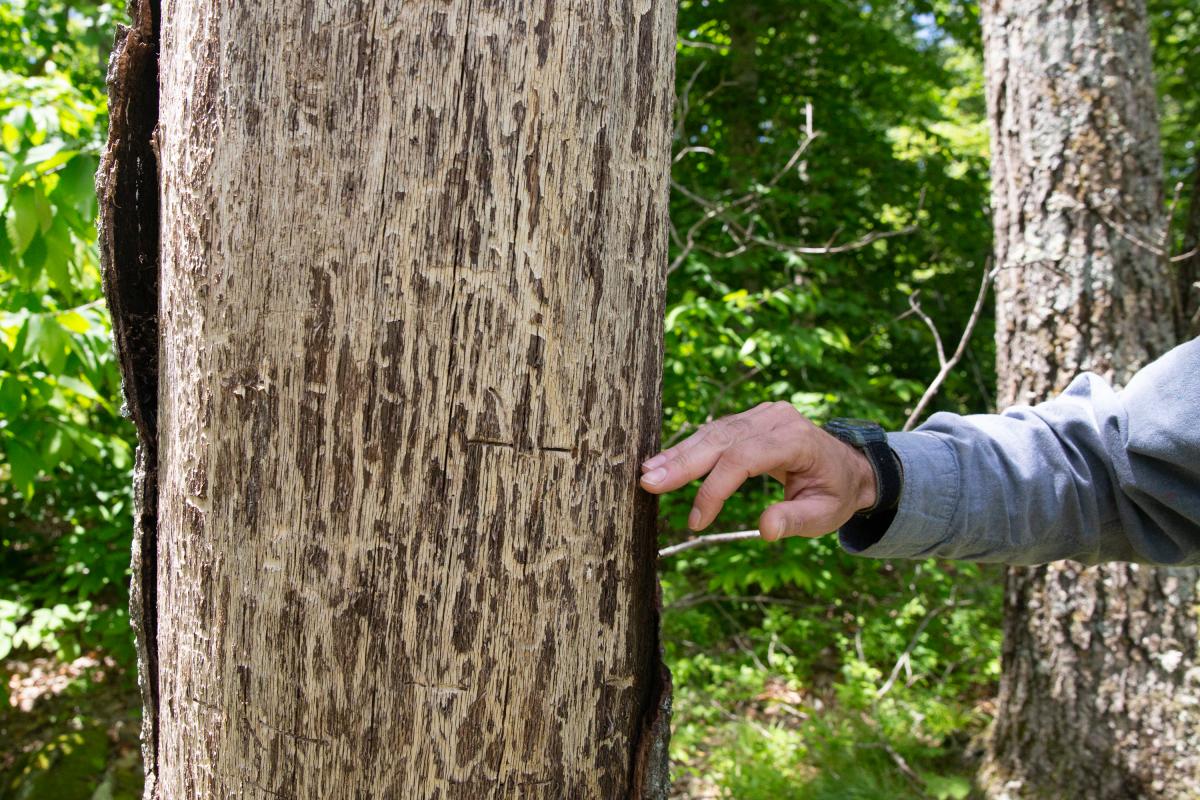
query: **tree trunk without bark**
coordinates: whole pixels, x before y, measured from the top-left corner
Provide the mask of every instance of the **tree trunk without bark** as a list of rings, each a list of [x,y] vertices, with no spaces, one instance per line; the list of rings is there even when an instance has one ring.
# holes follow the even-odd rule
[[[112,64],[114,118],[146,118],[147,82],[158,79],[160,110],[151,154],[145,125],[111,144],[101,177],[109,296],[156,297],[128,229],[146,229],[156,155],[161,229],[156,321],[113,313],[119,347],[158,324],[158,362],[124,347],[127,389],[157,382],[157,425],[147,416],[145,479],[157,479],[157,513],[142,524],[136,599],[146,692],[148,796],[156,798],[665,798],[669,678],[661,668],[657,639],[654,500],[637,489],[637,464],[657,447],[675,31],[673,4],[659,0],[389,2],[278,0],[241,4],[138,0]],[[158,75],[142,68],[146,49],[158,48]]]
[[[1139,243],[1158,242],[1164,228],[1157,119],[1144,4],[1138,0],[989,0],[982,4],[992,151],[993,206],[998,272],[996,287],[999,404],[1034,403],[1060,391],[1079,373],[1089,369],[1119,383],[1173,344],[1170,273],[1164,259]],[[1030,569],[1012,569],[1007,577],[1002,684],[981,782],[991,798],[1178,798],[1191,795],[1200,777],[1200,714],[1196,706],[1196,572],[1120,564],[1093,568],[1066,562]]]

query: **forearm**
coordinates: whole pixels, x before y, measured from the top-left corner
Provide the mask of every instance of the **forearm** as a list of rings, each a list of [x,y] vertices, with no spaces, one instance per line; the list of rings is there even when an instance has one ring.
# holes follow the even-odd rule
[[[885,532],[856,520],[841,528],[841,541],[848,551],[872,557],[929,557],[1027,564],[1070,558],[1090,563],[1112,560],[1182,563],[1200,563],[1200,358],[1200,341],[1178,348],[1135,378],[1125,392],[1116,393],[1096,376],[1082,376],[1060,397],[1036,407],[1013,409],[1003,415],[958,416],[938,413],[916,432],[889,437],[905,469],[905,486],[895,518]]]

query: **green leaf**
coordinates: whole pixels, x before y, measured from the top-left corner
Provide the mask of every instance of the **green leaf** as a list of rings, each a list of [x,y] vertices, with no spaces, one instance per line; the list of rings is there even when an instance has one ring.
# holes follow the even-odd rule
[[[25,353],[26,359],[30,361],[37,359],[52,373],[61,373],[65,367],[70,345],[70,337],[51,315],[41,314],[30,316],[26,324]]]
[[[34,285],[47,261],[48,251],[45,239],[40,233],[34,236],[22,255],[22,262],[28,271],[23,282],[27,285]]]
[[[13,375],[7,375],[0,382],[0,418],[11,420],[22,410],[24,396],[19,379]]]
[[[66,144],[58,139],[35,147],[26,152],[25,157],[26,163],[34,165],[43,173],[69,161],[76,152],[66,149]]]
[[[10,438],[4,442],[5,457],[10,469],[10,483],[21,493],[28,497],[33,494],[33,482],[39,472],[39,464],[35,452],[24,444],[14,439]]]
[[[61,326],[74,333],[81,334],[86,334],[91,330],[92,326],[91,322],[76,310],[70,310],[56,314],[56,319]]]
[[[58,183],[52,194],[61,197],[62,203],[70,205],[79,213],[90,217],[94,211],[95,197],[94,178],[98,163],[95,157],[79,153],[69,160],[58,173]]]
[[[59,385],[68,389],[90,400],[99,402],[103,402],[103,399],[90,384],[73,377],[65,376],[58,376],[56,380]]]
[[[28,247],[37,231],[39,226],[37,198],[31,187],[23,186],[15,190],[11,198],[8,214],[5,221],[8,238],[15,255],[22,255]]]
[[[44,268],[50,279],[56,287],[64,292],[69,292],[74,289],[71,271],[70,267],[74,256],[74,250],[67,234],[61,225],[55,225],[48,233],[40,237],[45,243],[46,253]]]

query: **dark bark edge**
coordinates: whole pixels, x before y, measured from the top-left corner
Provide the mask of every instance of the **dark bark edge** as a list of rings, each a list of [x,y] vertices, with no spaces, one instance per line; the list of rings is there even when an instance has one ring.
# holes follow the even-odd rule
[[[671,674],[663,659],[661,643],[661,592],[656,573],[651,570],[655,583],[655,593],[653,613],[653,645],[654,649],[650,688],[650,702],[647,706],[635,752],[634,773],[634,783],[631,800],[667,800],[670,793],[669,744],[671,731],[672,697],[673,688]]]
[[[632,780],[628,800],[668,800],[670,793],[669,743],[670,739],[673,689],[671,673],[664,660],[661,638],[661,584],[658,577],[658,498],[639,490],[634,517],[635,540],[638,549],[637,560],[642,566],[640,598],[636,612],[642,620],[638,626],[649,634],[644,641],[642,674],[647,678],[641,704],[641,722],[632,755]],[[652,388],[652,402],[648,403],[652,425],[648,426],[647,439],[642,448],[643,452],[653,452],[659,440],[658,420],[661,414],[660,387],[657,377],[661,370],[661,361],[655,358],[652,373],[654,378],[645,382]]]
[[[109,138],[95,179],[99,205],[99,245],[103,285],[112,321],[114,346],[121,373],[125,402],[123,412],[135,423],[138,445],[133,481],[134,525],[131,563],[130,612],[138,660],[138,679],[143,701],[142,745],[146,778],[145,797],[156,796],[158,691],[156,636],[157,437],[159,232],[159,180],[154,138],[158,115],[158,46],[159,0],[128,0],[129,26],[119,26],[108,69]]]

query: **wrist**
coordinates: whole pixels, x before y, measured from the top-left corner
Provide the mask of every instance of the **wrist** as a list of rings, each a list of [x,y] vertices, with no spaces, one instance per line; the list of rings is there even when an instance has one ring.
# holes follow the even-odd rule
[[[854,499],[853,508],[854,513],[861,513],[872,509],[877,505],[879,493],[879,483],[877,474],[869,459],[861,450],[846,445],[852,454],[853,473],[854,477],[852,495]]]

